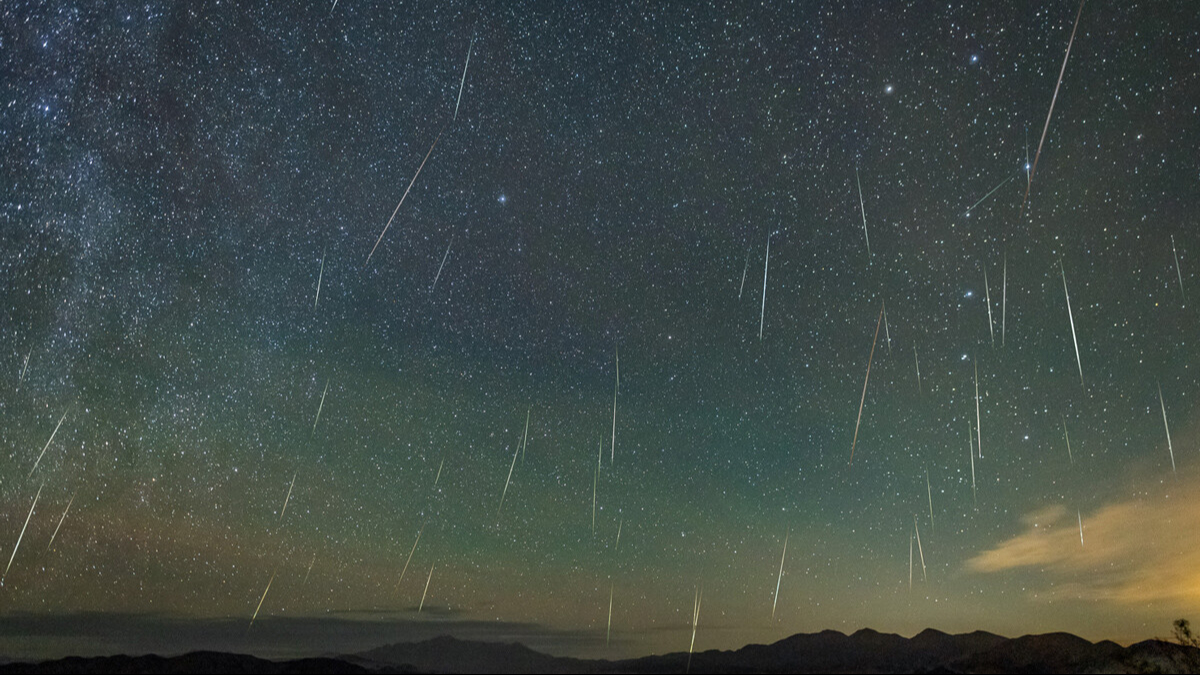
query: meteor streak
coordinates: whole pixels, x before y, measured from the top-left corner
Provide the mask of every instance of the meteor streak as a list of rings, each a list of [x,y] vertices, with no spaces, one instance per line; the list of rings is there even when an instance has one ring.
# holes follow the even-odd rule
[[[521,453],[522,461],[524,461],[525,453],[525,449],[527,446],[528,431],[530,415],[531,409],[527,409],[527,415],[521,447]]]
[[[435,289],[449,254],[453,241],[453,233],[446,250],[434,280],[431,286],[430,292],[432,293]]]
[[[283,517],[286,512],[287,507],[298,472],[295,472],[292,480],[280,514],[279,522],[281,522]]]
[[[20,533],[3,575],[0,575],[0,582],[2,582],[10,569],[23,537],[35,508],[41,492],[44,487],[44,482],[36,494],[25,522]]]
[[[927,490],[927,494],[929,502],[931,522],[930,526],[931,528],[931,532],[935,530],[934,525],[934,516],[931,493],[930,481],[929,476],[928,470],[926,467]]]
[[[247,630],[249,630],[257,616],[259,612],[275,576],[277,572],[277,569],[272,575],[256,609],[253,615]]]
[[[992,345],[994,348],[994,327],[992,309],[990,301],[990,289],[988,281],[986,267],[984,268],[985,290],[985,297],[987,305],[987,309],[989,324],[989,331]]]
[[[760,342],[763,336],[763,329],[765,322],[765,303],[767,284],[767,278],[769,263],[769,252],[770,240],[774,233],[768,236],[766,251],[766,255],[764,261],[764,275],[762,301],[762,307],[760,313]]]
[[[397,589],[402,582],[417,546],[423,530],[424,523],[418,532],[418,533],[406,562],[396,586]]]
[[[519,444],[514,454],[513,460],[506,481],[500,502],[498,507],[497,516],[499,516],[511,480],[511,476],[520,450]]]
[[[314,554],[306,572],[306,575],[302,584],[302,585],[306,584],[311,573],[312,568],[315,563],[316,554]]]
[[[1081,549],[1084,545],[1083,533],[1081,517],[1081,512],[1077,510],[1077,515],[1079,527],[1080,538],[1081,544]]]
[[[310,439],[315,433],[315,431],[319,422],[320,415],[323,408],[323,404],[330,384],[330,380],[327,380],[319,405],[315,418],[313,427],[310,433]]]
[[[966,210],[967,215],[977,206],[1001,188],[1015,176],[1011,176],[995,187]]]
[[[781,563],[777,580],[777,586],[776,588],[772,611],[772,619],[775,618],[777,604],[781,582],[782,574],[786,557],[786,553],[788,538],[790,535],[790,531],[785,534],[785,541],[781,558]]]
[[[431,565],[431,569],[429,574],[427,578],[427,582],[423,593],[421,601],[419,606],[418,613],[422,611],[423,607],[431,580],[432,576],[436,563],[433,565]]]
[[[738,298],[741,299],[744,290],[744,286],[748,270],[748,265],[750,254],[751,249],[748,247],[744,266],[743,275],[741,283],[739,290],[739,294]]]
[[[73,494],[59,521],[49,542],[46,550],[49,551],[56,537],[58,532],[62,525],[75,497],[75,494]]]
[[[968,432],[969,454],[971,473],[971,481],[973,501],[977,509],[977,499],[975,475],[974,452],[971,442],[971,427],[968,419]]]
[[[689,648],[687,667],[687,672],[690,672],[690,666],[692,654],[694,649],[694,645],[702,596],[702,590],[697,590],[694,600],[694,606],[691,642]]]
[[[592,532],[595,533],[597,495],[598,481],[598,475],[602,460],[602,440],[598,447],[598,456],[596,469],[594,474],[593,493],[592,516]]]
[[[1180,265],[1174,239],[1173,235],[1171,235],[1172,250],[1173,252],[1179,286],[1184,300],[1186,303],[1186,295],[1184,291]]]
[[[1168,447],[1172,465],[1173,473],[1177,472],[1173,453],[1173,448],[1171,440],[1165,407],[1161,390],[1161,385],[1158,385],[1158,391],[1160,399],[1160,405],[1162,412],[1164,422],[1164,426],[1168,443]]]
[[[1067,282],[1065,276],[1065,267],[1060,258],[1060,267],[1064,284],[1064,290],[1072,334],[1072,338],[1081,381],[1081,386],[1083,386],[1084,382],[1074,322],[1069,299],[1069,293],[1067,289]]]
[[[321,285],[323,277],[323,269],[326,256],[326,252],[324,249],[321,261],[318,279],[314,301],[314,310],[316,310],[319,300]]]
[[[47,442],[39,455],[27,477],[31,477],[45,454],[49,446],[52,442],[60,427],[69,411],[70,410],[64,412]]]
[[[615,462],[615,435],[617,404],[617,398],[619,391],[619,353],[618,348],[614,345],[614,349],[616,368],[616,375],[614,389],[613,414],[612,421],[612,439],[610,451],[610,464]]]
[[[923,580],[927,581],[926,567],[923,555],[923,549],[921,545],[921,541],[919,535],[919,528],[917,524],[916,518],[914,515],[914,527],[920,560],[922,566]]]
[[[919,359],[917,353],[916,347],[914,344],[914,361],[916,369],[916,374],[918,389],[918,393],[922,394],[921,382],[919,366]]]
[[[613,584],[610,582],[610,597],[608,609],[608,616],[606,634],[606,647],[610,645],[611,631],[611,624],[613,600]]]
[[[1065,420],[1065,415],[1061,416],[1064,435],[1065,440],[1070,462],[1073,466],[1073,457],[1069,441],[1069,437]]]
[[[460,103],[461,103],[461,98],[465,84],[465,79],[469,65],[470,58],[473,48],[473,43],[473,38],[470,44],[467,57],[464,65],[464,69],[460,83],[460,88],[457,99],[453,119],[456,121]]]
[[[891,354],[891,347],[890,330],[886,313],[886,301],[883,301],[883,318],[885,334],[885,343],[886,343],[889,355]]]
[[[852,443],[852,447],[850,459],[850,464],[852,464],[855,447],[860,424],[862,411],[865,403],[865,396],[869,379],[869,375],[873,358],[873,353],[876,345],[879,329],[883,316],[883,309],[881,306],[881,312],[877,321],[877,327],[874,336],[866,373],[862,395],[860,402],[854,437]]]
[[[392,223],[395,217],[428,159],[441,137],[443,132],[439,133],[414,175],[397,206],[381,232],[366,261],[364,267],[368,264],[376,249]]]
[[[863,199],[858,169],[856,168],[856,181],[858,188],[858,193],[860,200],[860,209],[862,214],[864,234],[869,259],[871,254],[869,243],[869,238],[865,215],[865,207]]]
[[[32,348],[27,354],[24,360],[24,362],[19,378],[18,383],[22,382],[26,374],[32,352]]]
[[[1040,156],[1060,87],[1064,76],[1065,70],[1085,0],[1081,0],[1077,15],[1067,47],[1060,73],[1054,92],[1042,134],[1037,149],[1032,167],[1028,174],[1027,189],[1022,202],[1019,219],[1023,216],[1023,212],[1027,202],[1032,182]]]

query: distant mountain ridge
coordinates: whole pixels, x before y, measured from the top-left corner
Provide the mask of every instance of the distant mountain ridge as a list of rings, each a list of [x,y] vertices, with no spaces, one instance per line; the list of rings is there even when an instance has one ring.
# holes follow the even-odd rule
[[[930,629],[910,638],[863,629],[849,635],[830,630],[812,634],[797,634],[769,645],[749,645],[733,651],[710,650],[691,655],[691,672],[766,673],[1101,673],[1200,672],[1200,650],[1152,639],[1126,647],[1107,641],[1093,643],[1066,632],[1008,638],[984,632],[953,635]],[[140,673],[399,673],[422,672],[453,673],[680,673],[686,668],[689,654],[682,652],[615,661],[555,657],[535,651],[520,644],[465,641],[448,636],[420,642],[394,644],[351,655],[274,662],[251,656],[200,651],[175,657],[146,656],[130,657],[71,658],[34,664],[9,663],[0,667],[0,673]]]

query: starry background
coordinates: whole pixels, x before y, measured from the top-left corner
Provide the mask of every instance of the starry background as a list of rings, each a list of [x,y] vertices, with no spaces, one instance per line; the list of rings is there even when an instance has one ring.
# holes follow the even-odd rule
[[[899,4],[379,3],[341,0],[335,7],[238,3],[6,3],[0,28],[0,372],[0,543],[11,564],[0,588],[3,652],[49,654],[128,649],[155,616],[211,628],[206,645],[248,651],[326,652],[321,625],[372,624],[380,643],[439,633],[514,636],[555,653],[618,656],[687,649],[695,593],[704,589],[696,648],[729,648],[819,630],[1074,632],[1091,639],[1137,640],[1169,632],[1171,619],[1200,616],[1200,415],[1196,334],[1200,33],[1188,2],[1085,5],[1024,214],[1021,202],[1078,6],[1072,2]],[[69,639],[81,618],[120,629],[94,644]],[[369,263],[366,256],[435,139],[437,143]],[[299,619],[314,627],[303,640],[255,641]],[[848,462],[869,358],[871,367],[852,464]],[[977,367],[981,425],[971,481]],[[922,545],[911,584],[909,548],[918,528]],[[1172,468],[1157,387],[1172,430]],[[883,302],[888,320],[869,356]],[[611,589],[612,647],[604,646]]]

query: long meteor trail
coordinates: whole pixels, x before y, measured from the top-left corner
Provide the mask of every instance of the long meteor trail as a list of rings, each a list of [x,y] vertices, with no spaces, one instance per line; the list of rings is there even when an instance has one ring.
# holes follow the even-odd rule
[[[305,577],[301,585],[306,585],[307,582],[311,573],[311,571],[315,563],[316,554],[314,554],[307,569]]]
[[[775,618],[777,604],[781,582],[782,574],[786,557],[786,552],[790,531],[785,534],[785,539],[779,572],[777,579],[777,586],[776,588],[772,611],[772,619]]]
[[[58,524],[55,529],[49,542],[46,550],[49,551],[63,523],[76,495],[72,494],[68,504],[63,513]]]
[[[593,491],[592,516],[592,529],[593,535],[595,534],[597,502],[598,480],[598,476],[602,461],[602,440],[601,440],[598,447],[598,456],[596,469],[594,474]]]
[[[1006,179],[986,194],[966,210],[966,214],[968,214],[977,206],[984,201],[1011,180],[1015,175]]]
[[[1007,255],[1005,250],[1003,261],[1002,292],[1002,348],[1004,348],[1006,340],[1006,308],[1007,286]]]
[[[748,247],[744,266],[743,275],[740,286],[739,290],[739,294],[738,298],[741,299],[744,290],[744,286],[748,270],[748,265],[750,254],[750,248]]]
[[[500,514],[509,485],[511,481],[511,477],[520,451],[520,445],[516,449],[504,488],[497,512],[497,517]]]
[[[2,582],[10,569],[29,522],[34,511],[41,492],[44,487],[44,482],[36,494],[26,519],[5,570],[4,575],[0,575],[0,582]]]
[[[324,250],[321,258],[319,273],[314,300],[314,310],[316,310],[319,300],[321,285],[323,277],[323,269],[327,250]]]
[[[1027,187],[1022,203],[1019,215],[1019,220],[1022,216],[1029,196],[1033,176],[1035,175],[1037,166],[1046,136],[1059,90],[1064,76],[1065,70],[1084,4],[1084,0],[1081,0],[1071,35],[1069,40],[1057,83],[1054,91],[1041,137],[1038,145],[1033,164],[1028,174]]]
[[[968,432],[969,454],[971,474],[971,483],[973,498],[973,502],[977,509],[977,499],[975,474],[974,451],[971,441],[971,426],[968,418]]]
[[[935,531],[934,524],[934,514],[932,502],[931,489],[928,468],[926,468],[927,496],[928,496],[930,512],[930,526],[931,532]]]
[[[298,472],[296,472],[293,477],[284,503],[280,513],[279,522],[282,522],[283,517],[286,512],[286,509],[290,500],[290,496],[294,487],[294,485]]]
[[[257,607],[253,615],[247,630],[251,627],[259,612],[271,585],[277,573],[277,569],[272,575],[265,590],[261,597]]]
[[[762,299],[762,307],[760,313],[760,332],[759,336],[761,341],[763,334],[763,329],[765,322],[765,303],[767,284],[767,279],[769,264],[769,254],[770,240],[774,233],[768,236],[766,251],[766,255],[764,261],[764,275]]]
[[[27,477],[31,477],[34,472],[40,463],[48,448],[57,433],[69,411],[70,410],[64,412],[47,442],[39,455]]]
[[[869,243],[869,237],[867,229],[867,225],[865,215],[865,207],[863,199],[858,169],[856,167],[856,181],[858,189],[858,193],[860,200],[860,210],[862,215],[864,234],[869,259],[871,255]]]
[[[919,528],[915,515],[914,518],[914,530],[916,534],[916,538],[920,560],[922,566],[923,580],[927,582],[927,574],[925,561],[923,555],[923,550],[919,534]]]
[[[465,86],[465,79],[469,65],[470,58],[473,48],[474,39],[470,44],[460,84],[460,88],[456,102],[455,110],[453,118],[456,122],[464,86]]]
[[[423,531],[424,523],[418,532],[418,533],[404,567],[397,583],[397,589],[400,583],[402,582],[420,539]]]
[[[987,273],[985,266],[984,270],[985,292],[985,298],[987,305],[987,310],[989,325],[990,338],[992,347],[994,347],[994,326],[992,308],[990,300],[990,288]]]
[[[446,250],[431,287],[430,292],[432,293],[435,289],[449,254],[453,241],[453,234],[449,242]]]
[[[521,447],[521,453],[522,461],[524,461],[525,453],[525,449],[527,446],[528,432],[531,409],[527,409],[527,417],[525,423],[524,432]]]
[[[862,412],[865,402],[865,396],[869,379],[869,375],[873,359],[873,355],[877,341],[880,326],[883,316],[883,308],[881,305],[881,311],[878,319],[868,363],[860,405],[856,422],[856,426],[853,440],[850,459],[849,463],[852,465],[853,457],[860,425]]]
[[[1062,423],[1066,445],[1068,451],[1069,461],[1073,466],[1073,457],[1069,441],[1069,436],[1066,425],[1065,420],[1065,414],[1060,418],[1062,418]]]
[[[1084,383],[1083,376],[1074,321],[1073,320],[1073,315],[1070,304],[1069,295],[1067,288],[1067,282],[1065,276],[1065,266],[1060,259],[1060,268],[1062,275],[1064,286],[1064,290],[1071,328],[1073,344],[1082,387]]]
[[[974,362],[975,371],[975,391],[976,417],[977,449],[979,453],[979,458],[982,459],[981,430],[980,400],[978,386],[978,375],[977,361]]]
[[[435,565],[431,565],[431,569],[427,578],[427,581],[422,597],[418,610],[418,614],[422,611],[423,607],[431,580],[432,576],[436,563],[433,564]]]
[[[443,132],[439,133],[414,175],[397,206],[381,232],[376,242],[364,263],[364,267],[369,263],[374,253],[393,221],[400,208],[407,197],[416,180],[426,163],[441,137]]]
[[[891,353],[891,347],[890,330],[886,310],[886,301],[883,301],[883,317],[885,336],[885,343],[887,347],[889,356]]]
[[[610,451],[610,464],[615,462],[615,438],[617,407],[617,399],[619,391],[619,349],[614,345],[614,349],[616,373],[614,389],[613,411],[612,420],[612,437]]]
[[[1161,390],[1161,385],[1159,385],[1158,390],[1164,425],[1172,466],[1173,473],[1177,472],[1173,452],[1173,448],[1171,440],[1165,407]]]
[[[698,624],[698,620],[702,598],[702,590],[697,590],[695,595],[693,616],[691,641],[689,647],[687,667],[686,672],[690,673],[690,666]]]
[[[918,393],[921,394],[923,393],[922,389],[919,366],[919,359],[917,353],[916,347],[914,344],[914,360],[916,371],[916,376],[918,389]]]
[[[1177,277],[1182,297],[1186,303],[1186,296],[1184,289],[1180,265],[1173,235],[1171,235],[1171,241],[1175,264],[1177,273]]]
[[[610,645],[611,631],[612,608],[613,604],[613,595],[614,585],[610,582],[610,596],[608,608],[608,615],[606,633],[606,647]]]
[[[319,422],[320,415],[323,408],[323,404],[330,384],[330,380],[327,380],[314,421],[314,425],[310,434],[310,439],[315,433],[315,431]]]

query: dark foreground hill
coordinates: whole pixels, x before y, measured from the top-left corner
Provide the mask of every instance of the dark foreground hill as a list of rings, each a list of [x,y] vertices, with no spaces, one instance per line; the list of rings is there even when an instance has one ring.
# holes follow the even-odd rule
[[[750,645],[734,651],[705,651],[691,656],[691,673],[1107,673],[1200,672],[1200,650],[1152,639],[1126,647],[1107,641],[1092,643],[1065,632],[1009,638],[983,632],[952,635],[929,629],[911,638],[862,629],[850,636],[834,631],[795,635],[770,645]],[[539,653],[519,644],[473,642],[444,637],[423,642],[395,644],[344,657],[272,661],[244,655],[198,652],[176,657],[143,656],[135,657],[70,658],[36,664],[11,663],[0,667],[0,673],[397,673],[426,672],[451,673],[678,673],[688,667],[688,654],[678,653],[618,661],[561,658]]]
[[[150,655],[133,657],[124,655],[88,658],[72,657],[35,664],[25,663],[10,663],[0,666],[0,673],[163,673],[167,674],[200,673],[261,674],[363,674],[389,672],[416,672],[411,669],[386,666],[382,669],[367,669],[342,659],[332,658],[311,658],[283,661],[271,661],[247,655],[216,652],[193,652],[173,657]]]

